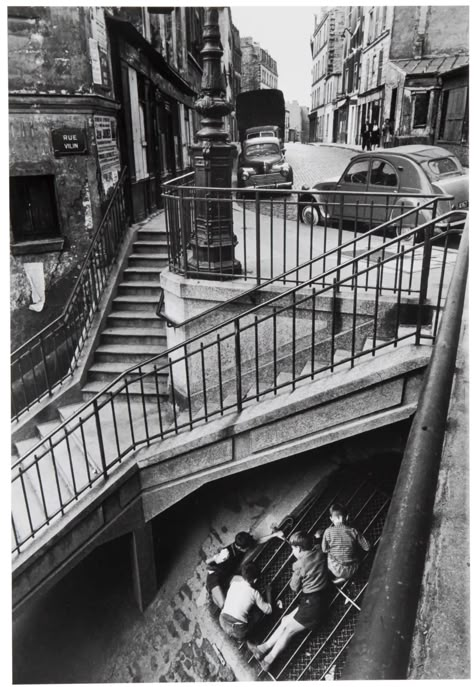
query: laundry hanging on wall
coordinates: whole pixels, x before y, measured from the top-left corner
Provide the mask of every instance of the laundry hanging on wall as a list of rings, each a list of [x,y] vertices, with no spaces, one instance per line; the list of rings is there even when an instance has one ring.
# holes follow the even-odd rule
[[[45,302],[45,289],[44,268],[42,262],[35,262],[31,263],[25,263],[24,266],[26,274],[31,290],[31,298],[32,302],[29,307],[29,309],[34,311],[39,312],[43,309]]]

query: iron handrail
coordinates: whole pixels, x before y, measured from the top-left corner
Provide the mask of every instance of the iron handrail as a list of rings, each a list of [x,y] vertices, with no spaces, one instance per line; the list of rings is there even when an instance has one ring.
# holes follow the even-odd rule
[[[47,506],[43,496],[43,512],[35,522],[31,522],[26,533],[18,534],[13,523],[16,546],[12,550],[17,552],[55,517],[64,514],[66,508],[73,503],[98,480],[107,479],[112,468],[123,460],[125,456],[138,447],[178,433],[182,430],[192,428],[197,421],[196,410],[192,410],[192,402],[196,401],[204,411],[205,421],[234,408],[241,411],[244,401],[259,400],[264,388],[259,392],[259,368],[258,325],[273,316],[273,326],[276,326],[277,308],[273,307],[273,315],[264,312],[259,321],[256,316],[254,325],[250,314],[269,306],[268,301],[210,329],[144,362],[132,366],[102,390],[17,461],[12,466],[12,483],[23,492],[21,508],[26,510],[30,519],[28,495],[25,489],[25,478],[31,475],[38,480],[41,491],[41,464],[52,465],[56,471],[55,454],[63,447],[68,455],[73,482],[67,494],[62,494],[58,481],[59,505],[49,498]],[[381,280],[382,257],[360,273],[373,272],[377,283],[374,310],[368,323],[369,341],[372,345],[356,351],[354,347],[355,340],[357,293],[357,263],[363,256],[358,257],[338,266],[339,270],[350,264],[354,267],[347,276],[335,278],[332,285],[317,290],[313,286],[311,294],[296,302],[296,290],[303,286],[293,287],[291,299],[286,292],[277,297],[288,300],[278,312],[283,312],[289,308],[293,318],[291,351],[284,353],[292,367],[292,380],[277,380],[276,356],[280,354],[275,337],[267,350],[273,359],[261,362],[273,367],[274,382],[272,388],[274,393],[290,384],[296,387],[296,380],[311,378],[325,370],[332,370],[350,360],[351,368],[361,355],[375,355],[376,351],[387,346],[394,346],[415,334],[398,331],[398,327],[381,343],[377,341],[378,324],[378,292],[385,288]],[[316,294],[332,292],[330,301],[333,325],[326,338],[331,347],[330,362],[314,367],[314,351],[311,347],[312,370],[297,372],[295,368],[296,342],[295,322],[297,304],[313,299],[312,308],[314,313]],[[352,304],[352,344],[348,344],[351,349],[343,359],[334,360],[337,333],[333,326],[337,315],[337,302],[338,290],[346,285],[355,292],[350,300]],[[255,369],[250,371],[250,381],[256,377],[256,394],[251,391],[249,385],[249,373],[244,367],[247,361],[240,358],[240,336],[253,327],[255,339]],[[426,230],[424,244],[415,244],[405,252],[405,244],[401,238],[394,239],[391,243],[400,242],[400,252],[384,256],[384,263],[391,262],[403,275],[403,261],[406,253],[416,251],[422,255],[431,250],[431,244],[435,239],[429,237],[430,229]],[[173,379],[174,365],[186,372],[185,389],[189,405],[185,415],[178,416],[176,406],[176,391]],[[236,360],[229,359],[232,378],[226,377],[224,381],[227,390],[229,382],[235,393],[224,400],[222,371],[221,346],[229,344],[234,352]],[[162,413],[158,385],[158,374],[165,374],[169,376],[170,409],[174,418],[167,419]],[[86,465],[82,467],[82,457],[75,469],[70,455],[70,438],[77,430],[84,445],[84,458]],[[129,418],[121,428],[127,435],[119,441],[114,406],[121,397],[128,407]],[[84,433],[84,425],[89,426],[96,426],[97,434],[92,437],[94,456],[100,461],[91,474],[86,458],[90,453]],[[111,412],[115,442],[106,446],[102,432],[103,418],[100,414],[103,408]],[[202,392],[190,386],[189,366],[202,357]],[[144,385],[147,382],[156,388],[156,397],[153,402],[155,408],[153,426],[149,426],[151,419],[147,413],[152,410],[146,407]],[[129,396],[130,390],[138,395],[138,407],[142,407],[143,416],[134,419]],[[315,325],[314,314],[312,319],[303,318],[297,321],[303,323],[303,336],[308,333],[307,325],[312,326],[312,346],[314,346]],[[74,483],[74,470],[80,469],[86,468],[88,477],[81,486]],[[208,353],[214,367],[208,382],[204,372],[204,355]],[[216,407],[208,408],[206,397],[208,392],[220,397]],[[400,308],[400,293],[394,304],[399,321]],[[204,337],[213,331],[216,335],[212,341],[203,341]],[[230,323],[234,325],[220,334],[218,330]],[[190,342],[196,342],[201,338],[200,344],[190,350]],[[419,328],[417,324],[416,343],[420,343]],[[418,306],[422,305],[417,290],[413,290],[417,295]],[[159,367],[152,362],[164,358]],[[134,369],[135,375],[123,380]],[[442,279],[437,288],[441,291],[443,283]],[[416,227],[410,234],[419,231],[421,227]],[[315,277],[308,282],[315,282],[319,277]],[[248,322],[240,323],[247,316]],[[402,280],[397,280],[400,289]],[[447,244],[445,239],[445,259]],[[217,355],[217,365],[213,360]],[[409,232],[404,237],[411,237]]]
[[[109,213],[118,192],[123,184],[127,168],[124,167],[108,203],[103,216],[95,232],[88,249],[85,255],[81,269],[68,299],[61,314],[54,320],[12,352],[11,357],[20,355],[22,351],[30,348],[32,343],[40,338],[56,325],[62,321],[67,317],[73,301],[77,293],[81,286],[83,276],[87,268],[87,263],[95,247],[103,227],[108,218]]]
[[[253,315],[260,309],[267,308],[277,301],[292,295],[299,291],[309,287],[318,280],[332,275],[350,267],[369,256],[380,251],[380,247],[375,247],[365,253],[349,260],[341,265],[337,265],[324,273],[311,278],[303,283],[290,288],[262,303],[252,307],[239,315],[231,317],[206,329],[192,336],[183,343],[178,343],[164,351],[151,357],[143,362],[133,364],[110,382],[89,401],[71,415],[61,426],[74,421],[79,415],[83,414],[90,407],[98,403],[100,398],[104,398],[115,387],[128,376],[135,372],[139,372],[144,367],[149,366],[162,359],[167,361],[171,359],[172,354],[180,350],[184,346],[188,347],[197,341],[205,338],[243,319]],[[36,451],[39,445],[47,443],[61,428],[55,428],[23,456],[12,464],[12,469],[18,467],[22,462]],[[405,241],[423,229],[429,229],[438,218],[417,227],[404,235]],[[377,261],[379,266],[396,258],[393,254]],[[320,289],[316,295],[334,290],[334,283]],[[373,265],[363,269],[358,274],[364,274],[368,271],[376,271],[377,265]],[[384,244],[385,248],[400,242],[399,236]],[[354,274],[340,280],[341,284],[354,278]],[[406,248],[405,255],[414,250],[416,246]],[[437,240],[436,236],[428,240],[430,245]],[[443,218],[452,215],[453,210],[443,216]],[[312,299],[312,293],[305,298]],[[292,306],[285,306],[280,312],[284,310]]]
[[[317,189],[313,187],[306,189],[283,189],[265,188],[217,187],[192,186],[192,189],[198,191],[206,191],[210,193],[220,192],[224,193],[245,193],[249,194],[264,193],[271,190],[272,194],[281,195],[307,194],[333,194],[341,196],[360,196],[363,191],[351,191],[332,189]],[[425,193],[419,194],[412,192],[397,192],[394,194],[390,191],[377,191],[377,192],[370,190],[370,196],[393,197],[395,200],[402,197],[419,197],[433,199],[451,200],[455,197],[451,195],[429,194]],[[174,181],[189,175],[184,175],[182,177],[178,177],[163,183],[168,189],[175,190],[185,190],[191,187],[188,185],[174,185]],[[191,172],[190,177],[195,173]],[[170,195],[167,191],[166,195]]]
[[[331,255],[362,242],[392,226],[414,213],[418,213],[429,206],[432,202],[433,198],[429,198],[425,203],[415,208],[411,208],[402,214],[397,215],[396,219],[389,220],[356,237],[337,245],[325,252],[280,274],[261,283],[240,294],[229,299],[225,303],[226,306],[247,297],[252,297],[254,293],[263,289],[273,283],[283,281],[292,274],[313,265],[319,260],[324,260]],[[164,300],[164,293],[161,291],[156,310],[157,316],[162,319],[170,326],[174,328],[181,328],[208,315],[221,308],[223,304],[218,304],[181,322],[177,322],[168,315],[162,311]],[[435,199],[440,200],[446,198],[439,196],[435,196]],[[436,220],[437,222],[441,219],[437,216]]]
[[[350,646],[343,673],[343,679],[353,680],[362,679],[406,679],[411,646],[430,530],[459,342],[468,272],[468,218],[460,245],[456,266],[446,299],[444,313],[421,393],[418,407],[411,427],[391,504],[385,524],[383,538],[376,555],[355,635]]]
[[[61,314],[13,352],[10,357],[12,405],[12,420],[16,420],[46,395],[51,395],[54,389],[74,374],[82,350],[113,265],[116,261],[118,251],[123,242],[126,230],[129,225],[126,202],[123,191],[126,172],[124,167],[107,204],[103,217],[94,233],[81,265],[81,269]]]

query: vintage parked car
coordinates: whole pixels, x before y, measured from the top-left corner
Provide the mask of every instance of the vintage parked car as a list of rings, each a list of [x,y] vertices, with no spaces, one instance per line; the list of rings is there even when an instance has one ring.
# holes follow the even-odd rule
[[[425,145],[408,145],[358,154],[353,157],[340,178],[317,183],[305,194],[300,195],[299,204],[300,219],[307,224],[331,224],[340,220],[347,221],[357,228],[363,230],[394,219],[393,232],[399,234],[432,219],[432,209],[421,210],[417,219],[415,214],[395,222],[397,217],[423,201],[403,194],[434,194],[453,197],[438,202],[437,216],[452,210],[460,210],[449,221],[449,228],[461,232],[464,226],[468,204],[468,177],[456,156],[441,147]],[[447,223],[440,221],[435,228],[435,234],[447,229]],[[345,195],[331,193],[331,191],[345,192]]]
[[[281,145],[279,139],[273,136],[251,138],[242,142],[242,147],[238,162],[238,172],[237,176],[239,188],[280,189],[291,189],[293,184],[293,170],[285,158],[285,150]]]

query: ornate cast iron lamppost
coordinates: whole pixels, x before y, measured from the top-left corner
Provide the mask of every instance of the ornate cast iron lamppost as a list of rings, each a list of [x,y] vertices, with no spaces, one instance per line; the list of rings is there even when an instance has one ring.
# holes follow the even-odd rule
[[[196,187],[231,188],[232,182],[232,167],[236,146],[229,142],[230,137],[223,127],[223,117],[232,111],[232,105],[225,98],[225,86],[221,69],[221,57],[223,53],[218,22],[219,14],[218,8],[206,8],[203,35],[204,46],[201,52],[203,59],[203,72],[200,92],[194,108],[202,115],[202,127],[196,135],[199,142],[191,147]],[[237,242],[233,229],[232,194],[221,191],[212,192],[196,190],[196,201],[194,235],[191,240],[192,256],[188,262],[189,269],[199,273],[201,278],[212,278],[218,274],[241,274],[241,266],[234,256],[234,247]]]

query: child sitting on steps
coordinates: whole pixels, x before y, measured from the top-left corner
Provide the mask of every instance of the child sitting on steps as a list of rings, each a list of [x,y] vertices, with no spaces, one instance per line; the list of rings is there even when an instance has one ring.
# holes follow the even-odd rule
[[[370,550],[370,544],[362,534],[355,528],[347,525],[347,510],[341,505],[336,503],[331,505],[329,511],[332,525],[325,530],[321,542],[322,551],[327,554],[327,561],[328,569],[336,578],[332,581],[336,584],[340,584],[350,579],[356,571],[360,564],[359,556],[360,550],[366,551]]]

